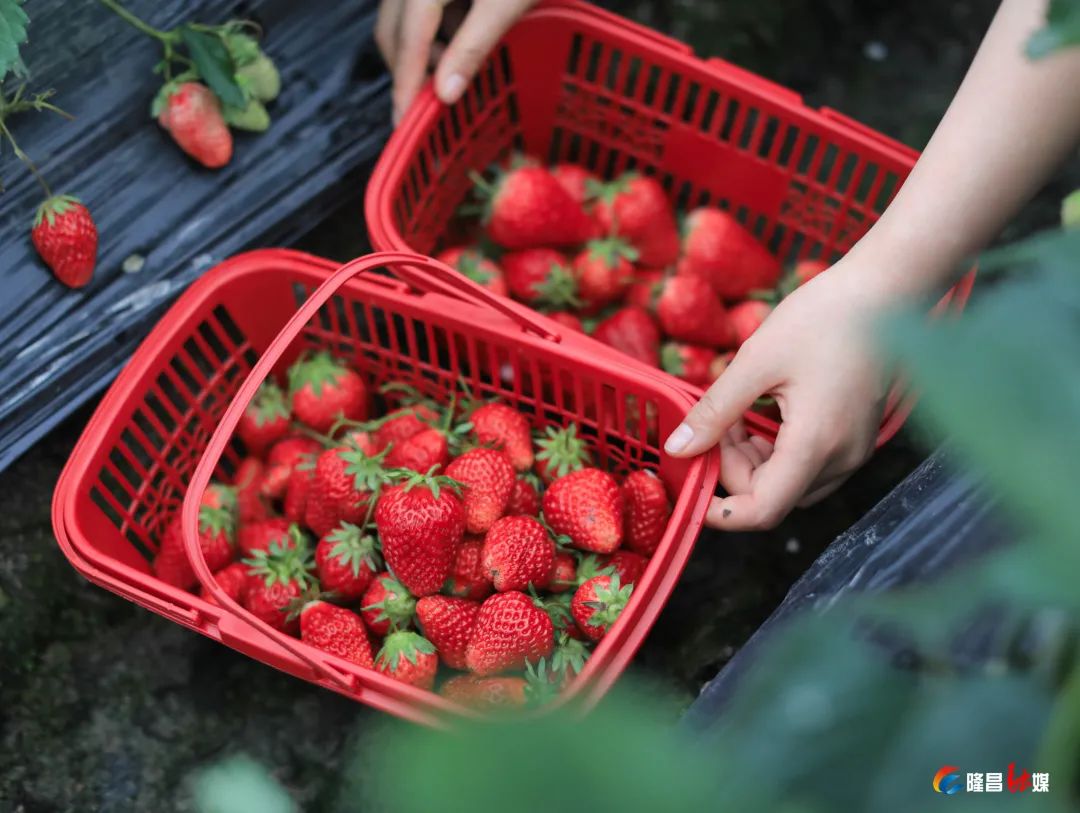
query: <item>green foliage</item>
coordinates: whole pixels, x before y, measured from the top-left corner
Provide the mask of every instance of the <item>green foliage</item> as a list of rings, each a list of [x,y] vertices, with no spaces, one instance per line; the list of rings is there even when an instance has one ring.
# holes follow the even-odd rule
[[[20,54],[20,47],[27,41],[27,26],[30,21],[21,6],[25,0],[0,0],[0,82],[12,68],[18,69],[21,65]]]
[[[187,46],[198,73],[224,105],[240,109],[246,108],[247,102],[244,92],[236,80],[236,69],[228,49],[220,36],[215,33],[210,33],[193,26],[184,26],[179,29],[181,38]]]
[[[1045,26],[1034,33],[1028,41],[1027,52],[1032,59],[1038,59],[1054,53],[1065,47],[1080,45],[1080,0],[1050,0]]]

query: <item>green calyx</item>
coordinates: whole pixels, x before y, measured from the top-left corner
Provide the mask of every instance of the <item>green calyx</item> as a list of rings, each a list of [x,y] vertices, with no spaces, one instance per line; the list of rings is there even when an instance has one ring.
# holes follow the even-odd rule
[[[63,215],[74,208],[82,205],[81,201],[76,197],[68,195],[54,195],[41,203],[36,211],[34,222],[34,227],[39,226],[44,220],[51,227],[55,225],[56,218]]]
[[[235,529],[235,517],[233,511],[226,507],[219,507],[201,506],[199,513],[199,527],[200,533],[208,535],[215,536],[220,533],[225,533],[231,542]]]
[[[549,668],[546,659],[542,658],[535,663],[526,662],[525,678],[526,682],[525,691],[526,705],[531,708],[540,707],[555,699],[559,691],[559,684],[554,680],[556,676],[553,669]]]
[[[613,205],[617,196],[626,191],[627,185],[639,175],[634,172],[628,172],[611,181],[603,181],[589,180],[586,184],[586,192],[589,198],[600,200],[609,206]]]
[[[325,350],[317,353],[306,355],[290,367],[288,372],[289,386],[289,397],[294,397],[297,392],[307,386],[316,397],[321,397],[324,386],[333,386],[337,384],[346,371],[346,366]]]
[[[436,650],[433,644],[425,638],[417,633],[410,631],[397,631],[388,635],[375,659],[377,664],[385,666],[392,671],[396,671],[400,667],[402,660],[415,665],[421,655],[434,654]]]
[[[616,568],[612,565],[602,565],[599,558],[594,554],[580,556],[576,573],[578,586],[598,576],[616,576],[617,572]]]
[[[445,475],[435,475],[434,472],[438,469],[438,465],[431,467],[426,473],[414,472],[407,470],[393,470],[396,475],[402,477],[401,484],[406,493],[417,487],[426,487],[435,499],[439,499],[442,487],[450,489],[459,496],[464,488],[464,484]]]
[[[684,374],[685,370],[685,365],[681,346],[677,343],[673,342],[668,342],[662,346],[660,355],[662,368],[667,372],[673,375],[680,376]]]
[[[383,485],[391,481],[391,470],[384,469],[383,462],[389,450],[389,447],[375,455],[369,455],[357,447],[353,446],[340,451],[338,455],[345,464],[345,473],[353,478],[353,486],[356,491],[363,492],[375,492]]]
[[[577,294],[577,281],[572,271],[558,264],[552,264],[547,277],[541,282],[533,286],[538,305],[553,309],[562,309],[582,306]]]
[[[543,460],[552,478],[557,478],[590,464],[592,460],[587,444],[577,433],[577,425],[573,423],[564,428],[547,427],[544,434],[535,441],[539,450],[536,455],[536,460]]]
[[[484,258],[474,252],[467,251],[462,253],[457,262],[456,267],[458,271],[471,280],[480,284],[485,284],[491,281],[492,275],[490,271],[484,269],[483,264]]]
[[[552,654],[551,663],[552,671],[564,679],[575,676],[581,672],[591,653],[584,642],[564,632],[559,635]]]
[[[204,493],[203,502],[206,502],[206,494],[212,493],[217,495],[217,501],[221,507],[226,509],[231,512],[235,512],[237,505],[237,496],[235,487],[215,482],[211,482]]]
[[[286,402],[284,394],[280,387],[273,381],[265,381],[258,389],[251,403],[253,409],[255,424],[261,426],[282,419],[288,419],[290,415],[290,410]]]
[[[411,623],[415,613],[416,599],[395,579],[382,578],[381,583],[386,594],[386,598],[361,607],[366,611],[378,611],[375,621],[388,621],[392,631],[406,628]]]
[[[603,262],[609,268],[615,268],[622,259],[632,263],[639,258],[639,252],[623,240],[616,237],[610,237],[605,239],[589,241],[586,249],[592,259]]]
[[[563,631],[575,625],[571,611],[572,592],[569,592],[550,595],[542,599],[538,596],[534,587],[530,584],[529,593],[534,605],[545,612],[551,620],[556,631]]]
[[[289,530],[287,539],[271,542],[267,549],[254,551],[248,559],[242,561],[249,566],[249,574],[263,578],[267,587],[271,587],[276,583],[287,584],[294,582],[305,588],[314,584],[315,580],[311,572],[314,565],[311,552],[307,539],[297,525],[293,524]]]
[[[621,585],[618,573],[608,577],[607,583],[597,583],[593,588],[595,598],[584,605],[594,610],[588,620],[589,625],[607,629],[616,621],[631,597],[633,585]]]
[[[342,522],[327,538],[332,544],[330,555],[337,560],[342,566],[350,568],[354,578],[360,575],[361,568],[365,566],[372,571],[378,571],[381,567],[378,542],[373,534],[363,534],[363,529],[351,523]]]

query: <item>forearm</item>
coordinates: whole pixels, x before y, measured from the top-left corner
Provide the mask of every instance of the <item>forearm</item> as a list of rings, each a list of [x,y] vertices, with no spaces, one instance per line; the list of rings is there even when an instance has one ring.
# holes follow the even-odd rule
[[[1080,140],[1080,52],[1074,48],[1033,63],[1023,54],[1026,41],[1045,19],[1045,0],[1004,0],[964,81],[921,158],[888,210],[848,255],[857,265],[872,265],[875,282],[871,289],[888,299],[923,295],[947,287],[966,259],[990,242],[1016,210],[1036,192]]]

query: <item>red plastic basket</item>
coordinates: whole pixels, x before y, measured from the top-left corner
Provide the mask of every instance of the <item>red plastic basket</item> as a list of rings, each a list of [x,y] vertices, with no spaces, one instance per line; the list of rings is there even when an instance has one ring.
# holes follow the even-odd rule
[[[231,439],[242,411],[266,375],[279,375],[305,348],[326,348],[350,360],[374,387],[391,380],[406,382],[444,403],[463,378],[477,397],[497,397],[528,412],[536,429],[575,420],[591,438],[597,459],[617,472],[640,466],[659,472],[673,497],[674,511],[662,542],[625,611],[560,700],[588,707],[602,696],[629,662],[672,590],[692,548],[718,476],[718,454],[687,462],[660,455],[656,440],[676,426],[693,398],[671,378],[634,362],[614,363],[605,348],[581,334],[560,335],[559,326],[519,305],[497,297],[433,260],[404,253],[372,255],[339,268],[327,261],[292,251],[268,250],[241,255],[212,270],[190,288],[160,321],[103,399],[64,470],[54,497],[54,529],[64,553],[85,577],[149,609],[282,670],[400,716],[434,726],[445,722],[447,712],[469,713],[447,700],[336,658],[268,627],[228,598],[210,577],[196,539],[198,501],[211,477],[229,478],[243,453]],[[156,580],[149,565],[163,528],[182,509],[187,546],[201,584],[218,600],[216,605]]]
[[[518,150],[547,160],[577,162],[608,178],[633,168],[657,176],[678,208],[714,204],[730,210],[785,262],[811,257],[835,261],[855,243],[878,218],[912,168],[918,153],[832,110],[807,108],[798,94],[718,58],[700,59],[685,45],[611,13],[574,0],[555,0],[541,4],[506,35],[457,104],[446,108],[427,86],[394,132],[375,169],[367,191],[366,216],[373,245],[379,250],[411,250],[430,255],[447,237],[447,226],[471,189],[469,170],[483,169]],[[889,402],[878,439],[881,444],[897,431],[912,407],[896,390]],[[969,274],[939,304],[939,310],[963,308],[975,275]],[[756,413],[747,413],[750,429],[774,438],[779,425]]]

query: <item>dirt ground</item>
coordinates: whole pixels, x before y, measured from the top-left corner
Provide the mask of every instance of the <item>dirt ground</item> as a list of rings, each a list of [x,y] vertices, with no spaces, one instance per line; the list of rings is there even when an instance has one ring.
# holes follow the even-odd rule
[[[379,714],[262,666],[88,584],[75,574],[56,547],[50,525],[49,504],[55,480],[90,413],[84,408],[0,476],[0,811],[162,811],[189,808],[182,782],[194,767],[221,754],[244,750],[272,767],[307,811],[332,809],[339,784],[338,770],[350,739],[379,720]],[[829,0],[823,3],[679,2],[628,2],[607,4],[694,44],[698,53],[721,54],[800,91],[811,104],[832,106],[918,148],[923,145],[957,85],[996,4],[992,0],[940,3]],[[637,665],[689,702],[761,622],[830,541],[891,489],[925,456],[924,447],[905,431],[836,495],[813,509],[797,513],[771,534],[703,536],[672,600],[640,653]],[[358,199],[303,242],[305,248],[343,259],[364,251],[363,238],[356,231]],[[1055,220],[1058,200],[1080,181],[1076,165],[1020,216],[1007,236],[1025,233]]]

